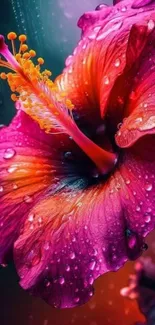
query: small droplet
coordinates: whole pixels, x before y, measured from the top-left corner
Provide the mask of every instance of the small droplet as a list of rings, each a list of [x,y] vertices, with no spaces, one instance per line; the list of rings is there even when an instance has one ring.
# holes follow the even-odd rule
[[[4,157],[3,155],[4,159],[10,159],[14,157],[16,153],[17,152],[13,149],[9,148],[5,150],[7,151],[4,152]]]
[[[64,277],[60,277],[59,280],[59,282],[62,286],[65,282],[65,281]]]
[[[146,191],[151,191],[152,189],[152,184],[147,184],[145,187]]]
[[[123,12],[126,12],[127,11],[127,7],[125,6],[121,8],[122,13]]]
[[[130,180],[128,178],[128,181],[127,179],[125,183],[128,185],[130,184]]]
[[[13,165],[9,167],[7,171],[9,172],[7,173],[11,173],[10,174],[16,171],[17,169],[17,167]]]
[[[116,59],[115,64],[114,63],[115,67],[119,67],[121,62],[120,59]]]
[[[18,188],[17,184],[13,184],[13,188],[14,190],[18,189]]]
[[[105,85],[109,85],[110,81],[108,77],[106,75],[104,78],[104,83]]]
[[[149,30],[153,30],[155,26],[155,23],[151,18],[148,22],[148,28]]]
[[[34,215],[35,217],[34,213],[31,213],[28,217],[28,221],[31,222],[35,221],[34,220]]]
[[[137,206],[136,209],[137,213],[138,212],[141,210],[140,206]]]
[[[75,253],[73,251],[71,254],[70,252],[70,257],[71,259],[75,259]]]
[[[68,273],[70,270],[70,266],[68,265],[66,265],[65,269]]]
[[[145,218],[145,222],[148,223],[152,220],[151,219],[150,215],[146,215]]]
[[[108,7],[106,4],[100,4],[94,9],[97,11],[102,10]]]
[[[94,270],[96,263],[95,261],[91,261],[90,266],[90,270]]]
[[[41,224],[43,220],[42,219],[40,216],[38,219],[39,224],[40,223]]]
[[[1,194],[4,190],[3,186],[0,186],[0,192]]]
[[[28,203],[32,203],[33,201],[32,197],[28,195],[27,194],[24,198],[24,202]]]
[[[77,297],[73,300],[77,303],[78,303],[80,299],[81,298]]]

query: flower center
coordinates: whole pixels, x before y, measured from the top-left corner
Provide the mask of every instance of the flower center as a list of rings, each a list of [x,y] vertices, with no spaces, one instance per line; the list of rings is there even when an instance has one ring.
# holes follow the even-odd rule
[[[32,60],[36,55],[35,50],[28,50],[28,46],[25,42],[27,38],[26,35],[20,35],[19,40],[20,44],[18,53],[17,54],[14,41],[17,37],[16,33],[12,32],[8,34],[8,38],[11,42],[13,55],[9,50],[4,41],[4,37],[0,35],[0,52],[7,61],[0,59],[0,65],[14,71],[7,74],[3,72],[0,75],[2,79],[7,79],[10,88],[13,93],[11,96],[12,100],[20,103],[20,108],[29,115],[33,119],[39,123],[40,127],[49,133],[62,132],[67,133],[94,163],[102,175],[108,174],[114,167],[117,161],[117,157],[116,153],[105,150],[99,146],[84,134],[78,127],[73,118],[74,107],[70,100],[67,98],[65,93],[61,92],[50,78],[51,72],[48,70],[41,71],[41,66],[45,61],[41,58],[37,58],[37,65]]]

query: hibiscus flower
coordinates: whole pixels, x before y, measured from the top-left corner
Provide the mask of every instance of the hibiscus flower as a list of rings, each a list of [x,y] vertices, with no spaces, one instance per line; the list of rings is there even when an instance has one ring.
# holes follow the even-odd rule
[[[81,39],[72,56],[68,56],[63,73],[53,82],[50,77],[51,73],[47,70],[42,71],[43,58],[35,59],[36,51],[28,49],[25,35],[19,35],[19,53],[16,52],[15,45],[16,34],[12,32],[7,35],[12,44],[13,55],[9,50],[2,35],[0,39],[0,53],[5,58],[0,60],[0,65],[13,71],[7,73],[2,71],[1,78],[7,80],[13,93],[11,97],[16,102],[17,114],[8,127],[2,127],[0,134],[0,264],[6,264],[12,253],[22,287],[35,295],[40,296],[53,306],[59,308],[73,307],[85,303],[93,294],[93,281],[105,272],[118,270],[127,260],[137,258],[147,247],[144,241],[145,236],[154,228],[155,216],[154,208],[155,198],[155,170],[154,166],[155,150],[155,117],[154,110],[155,66],[154,62],[155,48],[155,1],[147,0],[125,0],[112,6],[100,5],[92,12],[87,12],[80,18],[78,25],[82,30]]]

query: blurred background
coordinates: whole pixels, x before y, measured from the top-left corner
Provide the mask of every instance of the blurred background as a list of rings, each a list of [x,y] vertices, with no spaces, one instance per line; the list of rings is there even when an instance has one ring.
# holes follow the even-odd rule
[[[0,325],[93,325],[132,325],[137,321],[143,321],[144,319],[140,313],[136,303],[128,300],[120,296],[120,289],[127,284],[129,274],[133,269],[133,263],[131,262],[124,265],[126,266],[116,273],[109,273],[103,276],[95,282],[95,294],[91,301],[84,306],[68,310],[57,310],[53,309],[41,300],[33,297],[21,289],[18,283],[18,278],[13,264],[4,268],[0,267]],[[10,31],[14,31],[18,34],[23,33],[27,33],[29,46],[37,52],[38,56],[42,56],[45,60],[46,64],[46,68],[52,70],[54,78],[63,70],[65,59],[72,51],[80,37],[80,31],[77,27],[77,21],[81,14],[94,8],[101,2],[97,0],[0,0],[0,33],[5,35]],[[0,124],[8,124],[12,118],[15,112],[13,104],[10,99],[10,92],[5,82],[0,83]],[[152,233],[148,238],[149,249],[144,255],[151,255],[154,259],[155,249],[154,234]],[[108,0],[103,2],[109,5],[112,1]]]

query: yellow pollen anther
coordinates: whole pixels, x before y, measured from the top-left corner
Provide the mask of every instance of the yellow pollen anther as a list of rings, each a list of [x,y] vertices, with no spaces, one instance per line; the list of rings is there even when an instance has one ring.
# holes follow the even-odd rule
[[[52,75],[52,72],[46,69],[43,73],[44,74],[49,77]]]
[[[41,65],[45,64],[44,63],[44,59],[40,57],[40,58],[37,59],[38,63]]]
[[[19,36],[19,41],[23,43],[24,42],[27,40],[27,36],[23,34]]]
[[[21,47],[21,51],[24,52],[28,50],[28,46],[26,44],[22,44]]]
[[[11,98],[13,101],[17,101],[18,99],[18,98],[15,94],[11,94]]]
[[[17,38],[17,34],[13,32],[10,32],[7,36],[8,40],[15,40]]]
[[[26,52],[23,54],[23,58],[26,59],[28,59],[30,57],[30,53]]]
[[[18,52],[18,54],[16,54],[16,58],[18,61],[21,57],[21,56]]]
[[[29,53],[31,57],[35,57],[36,56],[36,52],[34,50],[30,50]]]
[[[3,72],[0,74],[0,78],[4,80],[7,79],[7,75]]]

